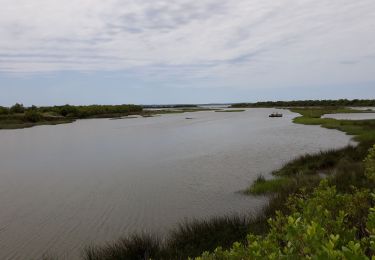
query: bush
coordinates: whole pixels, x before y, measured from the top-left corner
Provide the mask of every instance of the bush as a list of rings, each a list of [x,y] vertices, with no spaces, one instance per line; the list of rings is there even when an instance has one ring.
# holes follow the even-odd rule
[[[371,241],[374,242],[373,231],[375,215],[374,209],[369,210],[374,203],[374,199],[368,190],[363,190],[350,194],[339,194],[334,187],[329,187],[328,182],[324,179],[312,196],[302,197],[293,196],[289,202],[289,207],[292,213],[288,215],[281,213],[269,221],[271,228],[269,232],[265,237],[248,234],[247,243],[236,242],[230,250],[223,250],[220,246],[212,253],[205,253],[197,259],[203,260],[236,259],[330,259],[367,259],[372,254]]]
[[[304,193],[299,195],[295,194],[289,198],[287,205],[289,213],[278,212],[276,217],[269,219],[270,231],[264,236],[249,234],[245,243],[235,242],[229,251],[219,247],[212,253],[206,252],[196,260],[245,259],[370,259],[375,253],[375,198],[374,189],[362,189],[354,188],[349,192],[339,193],[335,186],[330,186],[329,181],[325,178],[311,195]],[[366,168],[364,178],[373,188],[375,172],[375,145],[365,161]]]
[[[0,106],[0,115],[5,115],[9,114],[9,109],[5,107]]]
[[[24,113],[25,109],[23,105],[23,104],[16,103],[16,104],[11,107],[10,110],[11,113]]]
[[[25,113],[24,118],[26,121],[35,123],[41,121],[43,117],[42,116],[40,113],[34,110],[30,110]]]

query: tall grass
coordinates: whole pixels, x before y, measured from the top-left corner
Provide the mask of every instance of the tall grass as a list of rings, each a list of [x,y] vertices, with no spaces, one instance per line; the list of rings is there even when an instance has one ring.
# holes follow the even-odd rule
[[[160,259],[162,256],[162,251],[161,242],[158,237],[147,234],[143,234],[139,235],[133,235],[129,237],[120,239],[120,240],[112,244],[109,244],[101,247],[93,246],[88,247],[84,250],[83,257],[84,260],[125,260],[132,259],[137,260]]]

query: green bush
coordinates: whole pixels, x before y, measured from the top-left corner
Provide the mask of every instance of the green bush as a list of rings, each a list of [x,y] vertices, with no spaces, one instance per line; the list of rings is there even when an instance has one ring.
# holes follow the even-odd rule
[[[16,103],[16,104],[11,107],[10,110],[11,113],[24,113],[25,109],[23,105],[23,104]]]
[[[291,196],[287,204],[290,214],[278,212],[276,217],[269,219],[270,230],[265,236],[258,236],[249,234],[245,243],[235,242],[229,251],[219,247],[212,253],[206,252],[195,260],[248,259],[370,259],[375,253],[375,198],[374,189],[363,189],[353,188],[351,192],[340,193],[335,186],[330,186],[329,181],[325,178],[312,194],[303,193]],[[375,170],[375,145],[365,161],[367,182],[374,182]]]
[[[5,115],[9,114],[9,109],[5,107],[0,106],[0,115]]]
[[[24,116],[24,119],[29,122],[35,123],[41,121],[43,119],[42,115],[38,112],[34,110],[30,110],[26,111],[26,112]]]
[[[339,194],[334,187],[330,187],[325,179],[310,198],[293,197],[289,202],[289,207],[293,212],[287,216],[279,212],[276,217],[269,221],[271,229],[265,237],[248,234],[247,243],[235,243],[230,250],[224,250],[219,247],[212,253],[205,253],[196,260],[221,259],[366,259],[373,254],[375,209],[368,210],[374,203],[374,199],[368,190],[357,191],[352,194]]]

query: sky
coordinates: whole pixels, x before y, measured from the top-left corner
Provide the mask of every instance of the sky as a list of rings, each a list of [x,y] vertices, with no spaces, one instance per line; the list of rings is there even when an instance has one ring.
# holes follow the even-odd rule
[[[121,104],[125,103],[150,104],[251,102],[269,100],[361,98],[375,98],[375,0],[211,0],[52,0],[0,0],[0,105],[10,105],[20,101],[26,105],[81,104]]]

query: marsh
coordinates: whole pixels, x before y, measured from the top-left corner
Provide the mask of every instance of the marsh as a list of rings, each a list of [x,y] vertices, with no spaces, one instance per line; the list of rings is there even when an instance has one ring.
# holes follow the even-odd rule
[[[319,127],[293,124],[292,120],[297,114],[284,110],[256,108],[239,113],[218,113],[207,111],[179,114],[168,114],[155,117],[126,120],[93,119],[77,121],[71,124],[52,126],[39,126],[27,129],[0,130],[0,206],[0,229],[1,259],[15,259],[36,258],[49,251],[63,259],[74,259],[78,257],[81,249],[86,245],[110,242],[124,235],[142,231],[164,234],[177,223],[185,220],[230,214],[245,214],[256,213],[267,200],[263,197],[246,196],[238,192],[247,188],[260,174],[267,175],[288,161],[303,154],[347,146],[351,142],[350,137],[336,130],[330,130]],[[268,115],[275,111],[283,112],[284,117],[276,120],[269,119]],[[194,119],[185,120],[186,116]]]

